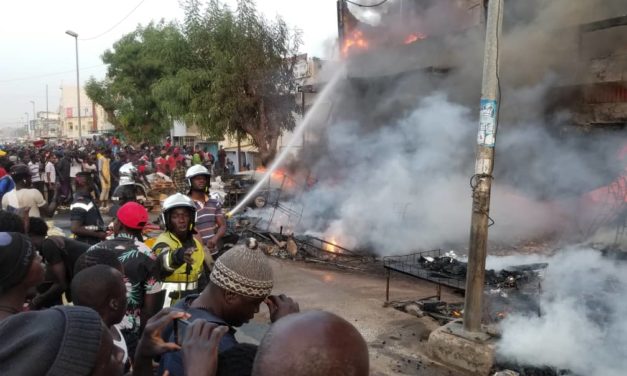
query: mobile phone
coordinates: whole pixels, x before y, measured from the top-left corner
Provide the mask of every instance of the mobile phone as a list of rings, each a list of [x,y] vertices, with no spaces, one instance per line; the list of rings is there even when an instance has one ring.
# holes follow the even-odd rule
[[[174,339],[176,344],[181,345],[185,337],[186,331],[188,327],[191,323],[188,321],[184,319],[175,319],[173,325]]]

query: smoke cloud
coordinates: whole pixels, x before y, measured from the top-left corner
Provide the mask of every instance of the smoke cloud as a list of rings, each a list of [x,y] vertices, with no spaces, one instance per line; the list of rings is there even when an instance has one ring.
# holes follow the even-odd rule
[[[349,58],[346,65],[346,78],[327,98],[317,98],[330,104],[309,129],[307,145],[297,158],[293,172],[305,170],[317,182],[285,205],[302,207],[303,213],[295,230],[331,238],[348,248],[369,249],[381,255],[396,254],[413,250],[446,247],[465,248],[468,239],[471,208],[470,178],[474,172],[474,153],[482,70],[483,36],[478,27],[460,32],[457,25],[450,36],[440,29],[446,22],[433,21],[449,13],[448,23],[462,15],[449,9],[454,2],[434,2],[429,8],[421,2],[406,2],[408,14],[431,14],[426,21],[417,23],[430,38],[400,48],[373,46],[375,50]],[[626,139],[624,130],[578,134],[571,125],[572,112],[552,109],[549,104],[553,89],[572,80],[573,70],[582,68],[573,62],[576,25],[597,20],[627,7],[622,1],[562,1],[534,0],[513,3],[505,9],[501,72],[501,110],[494,177],[491,216],[496,223],[490,230],[490,241],[510,244],[537,238],[557,238],[563,243],[581,241],[615,220],[616,207],[602,202],[610,199],[601,193],[591,198],[586,193],[605,186],[621,175],[626,161],[618,159],[618,152]],[[400,2],[391,0],[379,15],[378,25],[398,24],[394,10]],[[294,228],[294,217],[274,216],[272,226]],[[468,0],[467,13],[473,15],[477,11]],[[367,17],[367,11],[351,9],[360,17]],[[416,24],[408,23],[406,31],[415,30]],[[446,67],[435,72],[427,67]],[[416,66],[409,70],[407,60]]]
[[[500,360],[536,366],[549,366],[570,371],[578,375],[603,376],[613,376],[624,375],[627,368],[627,326],[625,319],[627,312],[627,301],[625,294],[627,290],[627,263],[602,256],[600,252],[587,249],[568,249],[544,261],[549,262],[543,285],[543,293],[540,304],[542,312],[540,316],[525,316],[513,314],[502,322],[503,335],[497,347],[497,354]]]

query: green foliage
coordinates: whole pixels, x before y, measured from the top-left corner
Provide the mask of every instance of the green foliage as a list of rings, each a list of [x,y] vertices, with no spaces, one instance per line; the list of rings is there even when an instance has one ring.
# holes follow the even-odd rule
[[[133,141],[148,140],[157,140],[167,133],[171,124],[171,116],[161,106],[152,92],[154,86],[163,78],[174,74],[179,66],[184,64],[188,55],[186,41],[176,25],[162,22],[156,24],[152,23],[145,27],[138,27],[136,31],[126,35],[115,43],[112,50],[108,50],[102,55],[103,62],[109,65],[106,78],[100,82],[91,77],[86,86],[86,91],[89,97],[104,108],[111,122]]]
[[[249,136],[258,148],[262,161],[266,163],[275,156],[278,138],[283,131],[293,129],[295,122],[293,115],[296,108],[293,69],[300,41],[300,34],[289,29],[281,18],[270,22],[258,13],[252,0],[238,0],[236,9],[232,10],[217,0],[186,0],[183,4],[185,15],[182,25],[151,24],[124,37],[114,45],[114,50],[105,52],[102,60],[110,66],[106,79],[100,82],[91,80],[87,89],[88,95],[114,116],[113,122],[135,137],[146,137],[150,129],[156,137],[161,137],[171,124],[171,119],[183,119],[188,124],[196,124],[203,133],[215,139],[228,135],[241,139]]]

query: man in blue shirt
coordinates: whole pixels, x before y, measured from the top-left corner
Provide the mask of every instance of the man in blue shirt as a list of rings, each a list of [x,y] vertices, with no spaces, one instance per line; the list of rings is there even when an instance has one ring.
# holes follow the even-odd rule
[[[265,303],[269,308],[271,323],[291,313],[299,312],[299,305],[288,297],[284,295],[277,296],[271,295],[273,284],[272,269],[267,258],[257,247],[256,239],[250,238],[245,245],[238,245],[229,250],[217,260],[210,276],[210,282],[200,295],[190,296],[178,303],[176,307],[181,308],[191,315],[188,321],[203,320],[220,325],[228,326],[229,330],[221,339],[218,352],[222,353],[237,344],[234,327],[238,327],[249,321],[259,311],[261,303]],[[185,376],[182,357],[180,352],[173,352],[164,355],[161,360],[159,375],[167,370],[171,376]],[[172,340],[174,336],[171,327],[163,331],[163,337]]]

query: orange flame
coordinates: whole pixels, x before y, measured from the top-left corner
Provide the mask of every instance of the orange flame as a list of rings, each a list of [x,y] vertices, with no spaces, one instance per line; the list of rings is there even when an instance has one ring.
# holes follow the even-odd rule
[[[351,50],[364,50],[368,49],[369,45],[368,41],[364,37],[363,32],[359,30],[353,30],[349,36],[345,37],[344,42],[342,48],[342,55],[347,56]]]
[[[325,249],[330,252],[335,253],[341,253],[337,245],[338,244],[335,237],[333,237],[327,242],[329,243],[325,244]]]
[[[271,175],[271,179],[277,183],[275,184],[280,184],[284,179],[284,187],[291,188],[295,186],[294,180],[289,176],[285,170],[279,168],[273,171]],[[260,167],[255,170],[256,174],[262,175],[266,173],[267,169],[264,167]]]
[[[404,44],[410,44],[415,42],[419,40],[423,40],[426,39],[426,35],[420,32],[416,32],[418,33],[413,33],[407,36],[404,41]]]

